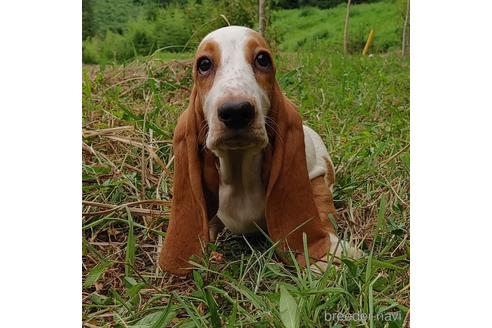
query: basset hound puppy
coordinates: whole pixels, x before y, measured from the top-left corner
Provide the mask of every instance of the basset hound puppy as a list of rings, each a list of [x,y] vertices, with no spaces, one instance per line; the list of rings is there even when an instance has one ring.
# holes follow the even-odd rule
[[[191,256],[201,257],[206,244],[213,241],[224,226],[235,234],[247,234],[265,231],[274,242],[278,242],[276,250],[282,260],[290,262],[288,251],[292,251],[299,263],[305,267],[303,233],[307,235],[307,246],[311,264],[321,271],[326,269],[327,253],[341,254],[346,249],[351,257],[358,251],[338,240],[331,218],[337,218],[332,196],[335,179],[334,168],[326,147],[318,134],[303,124],[298,110],[282,93],[275,77],[275,67],[270,49],[260,34],[248,28],[236,26],[230,26],[213,31],[202,40],[197,49],[193,69],[194,84],[187,109],[181,115],[175,128],[173,141],[175,168],[171,216],[160,258],[160,266],[166,271],[180,275],[188,274],[192,268],[189,262]]]

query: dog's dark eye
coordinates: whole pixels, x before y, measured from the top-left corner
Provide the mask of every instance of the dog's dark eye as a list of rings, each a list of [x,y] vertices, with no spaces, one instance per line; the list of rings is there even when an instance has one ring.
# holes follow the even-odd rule
[[[271,61],[270,57],[267,53],[263,52],[260,52],[256,57],[255,61],[258,66],[262,68],[267,68],[271,65]]]
[[[212,68],[212,64],[211,60],[205,57],[203,58],[201,58],[198,62],[198,69],[200,73],[204,75],[208,73],[211,69]]]

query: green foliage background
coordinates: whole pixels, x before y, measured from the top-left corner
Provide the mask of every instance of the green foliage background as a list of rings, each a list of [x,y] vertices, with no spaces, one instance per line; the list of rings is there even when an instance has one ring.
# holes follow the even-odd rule
[[[170,52],[190,53],[208,32],[227,25],[239,25],[257,28],[257,0],[193,0],[185,1],[131,0],[83,0],[83,62],[89,64],[123,63],[137,57]],[[273,46],[285,51],[309,50],[320,48],[342,50],[343,30],[346,2],[339,0],[316,1],[312,0],[267,1],[268,28],[267,37]],[[352,6],[349,31],[352,51],[359,51],[363,46],[371,29],[375,29],[377,35],[371,52],[383,52],[400,48],[402,28],[405,11],[404,0],[388,0],[380,1],[353,1],[360,4]]]
[[[176,52],[190,51],[209,31],[228,25],[240,25],[254,27],[256,19],[256,10],[257,2],[253,0],[214,1],[210,0],[196,1],[192,0],[185,3],[173,2],[162,4],[158,2],[148,1],[141,3],[136,3],[129,0],[120,1],[110,0],[83,0],[86,4],[84,13],[85,21],[94,25],[84,27],[83,39],[83,63],[94,63],[120,62],[140,56],[147,56],[157,51]]]

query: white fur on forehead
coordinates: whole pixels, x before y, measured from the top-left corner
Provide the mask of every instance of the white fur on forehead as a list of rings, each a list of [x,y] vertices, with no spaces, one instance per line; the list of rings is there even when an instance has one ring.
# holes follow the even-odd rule
[[[243,41],[250,35],[256,32],[249,28],[241,26],[227,26],[222,28],[221,28],[211,32],[206,36],[203,39],[200,44],[201,45],[206,41],[213,40],[220,44],[221,43],[237,43]]]

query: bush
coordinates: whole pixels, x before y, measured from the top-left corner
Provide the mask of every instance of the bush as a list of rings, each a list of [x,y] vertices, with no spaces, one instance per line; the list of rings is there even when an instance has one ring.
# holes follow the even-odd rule
[[[128,24],[128,29],[126,33],[124,33],[124,38],[129,40],[133,49],[135,55],[149,55],[155,48],[156,44],[156,40],[153,31],[153,25],[149,21],[145,20],[143,16],[139,16],[136,20],[131,20]]]
[[[102,49],[102,53],[104,57],[110,59],[115,62],[120,62],[128,59],[133,57],[134,53],[133,48],[131,43],[128,39],[121,35],[116,33],[108,32]]]
[[[91,38],[93,39],[87,39],[87,40],[83,42],[82,49],[82,57],[83,63],[90,64],[96,64],[100,63],[100,53],[96,44],[96,38]]]
[[[210,32],[214,30],[229,25],[239,25],[254,28],[257,17],[257,0],[247,0],[243,1],[239,0],[223,1],[203,0],[199,3],[193,0],[184,7],[184,11],[187,17],[193,31],[192,39],[190,41],[190,47],[197,45],[200,40]]]
[[[304,7],[309,6],[317,7],[323,9],[333,8],[341,4],[346,4],[348,0],[273,0],[274,7],[278,9],[291,9]],[[352,4],[369,3],[376,2],[382,0],[352,0]]]
[[[132,0],[96,0],[93,7],[94,13],[94,27],[96,35],[103,36],[108,30],[114,33],[122,33],[127,22],[138,14],[138,7],[133,6]]]
[[[160,49],[166,47],[166,51],[177,52],[181,51],[190,39],[192,35],[192,29],[184,11],[182,9],[175,7],[176,8],[161,9],[156,16],[153,27],[153,31],[156,41],[156,49]]]
[[[123,24],[121,21],[117,24],[113,14],[109,15],[111,26],[106,31],[84,41],[83,46],[83,63],[105,63],[113,61],[121,62],[136,56],[147,56],[159,49],[165,48],[169,51],[179,52],[192,50],[204,36],[215,29],[231,24],[254,27],[257,19],[257,0],[233,0],[229,1],[223,0],[218,1],[208,0],[197,1],[192,0],[183,5],[177,3],[162,7],[148,4],[146,8],[140,8],[133,10],[139,14],[134,18],[127,13],[128,18]],[[105,9],[110,8],[111,0],[104,0]],[[124,0],[125,6],[129,0]]]
[[[256,25],[257,17],[257,6],[258,2],[249,0],[242,1],[238,0],[232,1],[226,1],[222,2],[222,9],[227,17],[231,25],[237,25],[246,26],[252,28]]]
[[[83,62],[93,64],[103,64],[111,62],[122,62],[133,57],[135,55],[131,42],[121,35],[110,31],[108,31],[103,39],[97,36],[89,39],[83,42]]]

